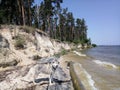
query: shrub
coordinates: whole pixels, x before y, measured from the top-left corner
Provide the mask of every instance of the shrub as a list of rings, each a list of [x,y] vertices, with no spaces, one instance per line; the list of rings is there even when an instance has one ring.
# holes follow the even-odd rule
[[[32,33],[33,34],[35,30],[35,28],[26,26],[20,26],[19,29],[23,29],[26,33]]]
[[[26,43],[24,36],[20,35],[19,35],[15,37],[15,45],[16,49],[24,49],[26,47],[24,47]]]
[[[34,55],[33,58],[33,60],[38,60],[42,58],[43,57],[41,57],[38,55]]]
[[[62,48],[61,55],[63,55],[67,54],[67,52],[64,48],[63,50]]]
[[[68,51],[64,49],[62,49],[61,52],[60,52],[56,54],[54,54],[54,56],[59,58],[61,56],[67,54]]]
[[[96,44],[92,44],[92,47],[96,47],[97,45]]]
[[[0,25],[0,29],[2,29],[1,23]]]
[[[76,40],[76,38],[73,42],[73,43],[78,44],[80,43],[80,40]]]

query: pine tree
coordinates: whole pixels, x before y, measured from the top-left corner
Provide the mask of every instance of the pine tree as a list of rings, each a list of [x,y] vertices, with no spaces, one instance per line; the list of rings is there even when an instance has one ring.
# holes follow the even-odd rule
[[[72,12],[68,12],[68,8],[63,9],[61,6],[61,2],[62,4],[63,0],[42,0],[40,4],[38,5],[33,5],[34,0],[1,0],[0,3],[0,24],[12,24],[33,26],[42,30],[48,33],[48,35],[52,38],[58,39],[61,41],[66,41],[78,43],[89,43],[92,41],[89,39],[87,39],[87,27],[84,19],[77,18],[75,21],[75,19]]]

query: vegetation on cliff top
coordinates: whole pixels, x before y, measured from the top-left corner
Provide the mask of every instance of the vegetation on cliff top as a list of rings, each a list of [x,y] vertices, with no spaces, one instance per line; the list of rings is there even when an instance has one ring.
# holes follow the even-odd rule
[[[87,44],[91,44],[91,40],[87,38],[87,29],[88,29],[84,19],[79,18],[75,19],[73,15],[73,13],[68,11],[68,8],[63,8],[61,7],[61,3],[63,3],[63,0],[42,0],[40,1],[42,2],[37,5],[34,4],[34,0],[9,0],[1,0],[0,5],[0,24],[13,24],[18,25],[29,26],[41,29],[42,30],[48,34],[51,38],[55,39],[59,39],[60,41],[64,41],[73,42],[77,44],[78,43],[82,43],[82,44],[86,43]],[[29,29],[28,31],[28,28],[24,27],[26,31],[26,32],[31,33],[33,32],[33,29]]]

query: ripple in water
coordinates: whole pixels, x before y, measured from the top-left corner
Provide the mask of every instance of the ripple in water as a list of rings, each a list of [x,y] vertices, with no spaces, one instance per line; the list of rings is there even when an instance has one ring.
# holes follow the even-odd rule
[[[94,60],[92,61],[99,65],[109,68],[119,69],[120,68],[116,65],[112,64],[112,63],[99,60]]]

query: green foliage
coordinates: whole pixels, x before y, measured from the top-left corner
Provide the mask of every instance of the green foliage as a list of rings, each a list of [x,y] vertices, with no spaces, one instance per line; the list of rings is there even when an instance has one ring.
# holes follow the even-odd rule
[[[2,0],[0,6],[0,23],[3,24],[10,24],[25,25],[20,27],[22,29],[26,32],[29,33],[34,33],[35,29],[31,27],[27,27],[30,26],[32,26],[36,28],[38,28],[46,32],[50,37],[54,39],[58,39],[61,41],[74,42],[75,44],[82,43],[80,44],[88,43],[86,44],[91,44],[91,42],[87,37],[87,29],[88,29],[84,18],[79,18],[75,19],[73,13],[68,11],[68,8],[65,8],[65,9],[61,7],[61,3],[63,3],[63,0],[41,0],[41,3],[37,5],[33,5],[34,1],[35,0]]]
[[[0,7],[0,23],[5,24],[12,24],[23,25],[23,18],[25,20],[25,24],[28,25],[32,26],[31,25],[32,21],[32,14],[33,8],[31,7],[34,1],[35,0],[1,0]],[[23,15],[24,13],[24,17]]]
[[[97,47],[97,45],[96,44],[92,44],[92,47]]]
[[[27,26],[20,26],[19,29],[23,30],[27,33],[32,33],[32,35],[35,31],[35,28]]]
[[[62,49],[61,52],[58,53],[53,56],[58,57],[59,57],[63,55],[67,54],[68,51],[64,49]]]
[[[73,43],[78,44],[86,44],[90,45],[90,42],[92,42],[88,39],[78,40],[80,39],[75,39],[73,42]]]
[[[20,35],[19,35],[15,37],[15,45],[16,49],[24,49],[26,44],[26,42],[24,36]]]
[[[72,41],[74,42],[73,43],[77,44],[81,43],[81,41],[76,39]]]
[[[67,54],[67,52],[64,48],[63,50],[62,48],[61,55],[63,55]]]

